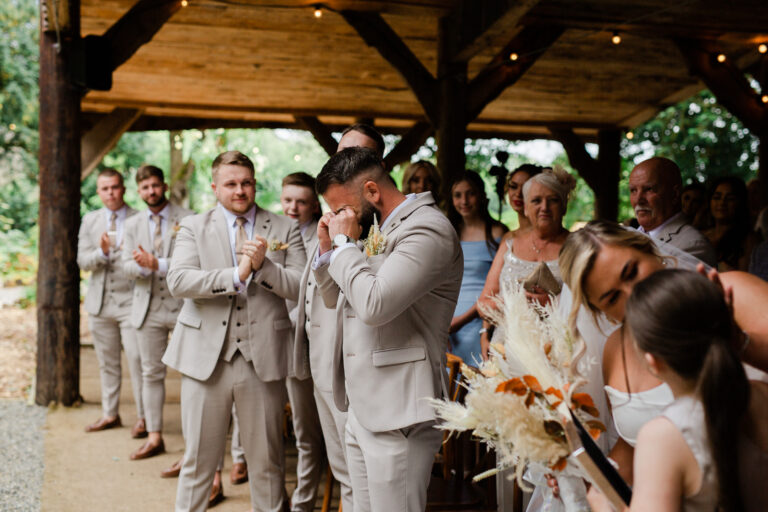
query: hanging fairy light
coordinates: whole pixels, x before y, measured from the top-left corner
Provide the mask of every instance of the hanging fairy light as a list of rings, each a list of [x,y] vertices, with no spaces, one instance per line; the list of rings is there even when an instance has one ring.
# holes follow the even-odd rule
[[[181,3],[180,3],[182,7],[187,7],[188,5],[188,0],[181,0]]]
[[[726,60],[726,55],[722,53],[719,53],[716,58],[717,62],[722,63],[724,63]]]
[[[634,137],[634,133],[631,131],[630,131],[626,133],[626,137],[628,140],[632,140]]]
[[[765,54],[767,51],[768,53],[768,45],[764,44],[766,43],[760,43],[762,44],[758,45],[758,52],[762,54]]]
[[[313,15],[314,13],[314,17],[318,19],[322,17],[323,15],[322,7],[319,5],[315,5]]]
[[[762,102],[764,103],[768,103],[768,95],[763,95],[761,98]]]
[[[619,33],[620,32],[615,31],[612,36],[611,41],[614,45],[618,45],[621,43],[622,39]]]
[[[510,54],[509,59],[512,61],[516,61],[519,59],[519,55],[518,54],[513,52],[513,53]]]

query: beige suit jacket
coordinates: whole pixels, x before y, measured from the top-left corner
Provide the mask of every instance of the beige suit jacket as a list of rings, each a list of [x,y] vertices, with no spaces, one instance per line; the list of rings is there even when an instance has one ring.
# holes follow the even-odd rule
[[[374,432],[388,431],[435,419],[434,411],[427,399],[443,397],[446,389],[445,353],[448,345],[450,323],[456,305],[463,273],[463,256],[455,230],[436,206],[431,192],[416,196],[389,220],[383,231],[387,238],[385,253],[368,258],[363,252],[349,248],[336,254],[331,264],[316,268],[315,273],[327,306],[337,297],[337,329],[334,353],[333,399],[341,411],[349,404],[363,427]]]
[[[152,251],[154,234],[149,221],[147,210],[128,219],[125,228],[125,239],[122,256],[124,273],[135,280],[131,314],[131,323],[137,329],[142,326],[146,318],[152,297],[153,273],[146,275],[142,275],[140,266],[133,260],[132,252],[140,245],[147,251]],[[159,258],[170,258],[173,252],[176,235],[182,218],[194,214],[191,210],[169,203],[167,225],[165,234],[163,238],[163,254],[155,256]],[[176,306],[181,308],[181,299]]]
[[[121,253],[121,248],[110,250],[108,258],[104,258],[100,245],[101,236],[107,229],[105,222],[105,208],[87,213],[82,220],[79,232],[77,261],[81,270],[92,271],[84,303],[85,310],[92,315],[99,315],[103,304],[106,274],[109,269],[116,272],[119,278],[129,280],[128,276],[124,275],[122,268]],[[130,286],[118,286],[114,298],[118,305],[129,305],[132,296]],[[127,205],[126,224],[129,218],[138,212]]]
[[[294,340],[293,365],[295,376],[301,380],[311,376],[314,381],[315,387],[322,391],[332,392],[333,388],[333,356],[336,337],[336,314],[335,303],[330,309],[324,303],[314,276],[311,271],[312,261],[318,250],[316,231],[311,244],[307,245],[308,262],[304,270],[300,283],[298,316]],[[310,311],[310,332],[306,331],[306,310]]]
[[[706,237],[689,223],[684,215],[678,214],[670,220],[656,236],[658,240],[670,244],[679,249],[696,257],[705,263],[713,267],[717,265],[717,257],[714,249]]]
[[[163,360],[165,364],[192,378],[205,381],[212,373],[218,361],[227,333],[227,326],[235,294],[233,277],[235,268],[232,256],[226,219],[219,206],[205,213],[184,218],[177,234],[174,251],[166,281],[173,296],[185,299]],[[262,267],[247,286],[249,345],[253,367],[261,381],[271,381],[285,378],[288,370],[288,340],[292,333],[285,299],[298,299],[299,281],[306,257],[298,225],[290,219],[278,216],[257,207],[254,232],[269,240],[277,239],[290,245],[286,250],[268,251]]]

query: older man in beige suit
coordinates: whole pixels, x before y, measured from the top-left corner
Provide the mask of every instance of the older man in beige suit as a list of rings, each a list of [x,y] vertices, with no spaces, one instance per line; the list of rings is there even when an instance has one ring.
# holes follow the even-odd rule
[[[86,427],[86,432],[93,432],[120,426],[119,401],[121,382],[121,343],[127,357],[137,413],[137,421],[132,430],[132,437],[146,437],[142,400],[141,365],[133,327],[130,322],[132,282],[123,272],[121,259],[126,220],[137,212],[125,204],[123,197],[125,190],[122,175],[114,169],[105,169],[99,172],[97,179],[97,193],[105,207],[84,215],[79,232],[77,262],[82,270],[91,271],[91,276],[84,304],[99,364],[102,400],[102,417],[94,423]]]
[[[313,264],[323,300],[329,306],[337,304],[337,328],[333,368],[333,390],[336,406],[348,412],[345,443],[355,511],[423,511],[434,456],[443,436],[435,427],[435,415],[428,399],[446,396],[445,354],[451,318],[457,301],[463,269],[463,259],[456,232],[435,205],[431,193],[403,196],[387,176],[375,151],[363,148],[347,148],[330,158],[317,178],[317,188],[333,211],[322,217],[318,225],[319,249]],[[356,243],[368,231],[376,214],[380,220],[384,243],[369,245],[363,253]]]
[[[142,390],[146,416],[146,427],[149,434],[148,440],[129,457],[133,460],[144,459],[165,451],[162,433],[166,367],[161,360],[166,348],[169,333],[173,328],[183,301],[171,296],[165,280],[177,232],[182,218],[192,214],[190,210],[171,204],[166,197],[168,188],[162,170],[152,165],[143,165],[137,170],[136,180],[140,197],[148,206],[148,210],[130,218],[126,223],[123,263],[124,272],[135,280],[130,320],[135,328],[142,369]]]
[[[284,299],[298,300],[300,274],[306,259],[299,229],[295,222],[262,209],[255,204],[254,166],[248,157],[237,151],[228,151],[218,156],[212,164],[213,190],[220,204],[210,211],[182,219],[167,280],[172,296],[185,298],[163,362],[182,373],[181,403],[183,431],[186,447],[177,490],[176,511],[202,511],[206,508],[214,474],[225,445],[232,407],[235,402],[248,469],[253,510],[280,512],[283,506],[284,460],[282,426],[291,324]]]

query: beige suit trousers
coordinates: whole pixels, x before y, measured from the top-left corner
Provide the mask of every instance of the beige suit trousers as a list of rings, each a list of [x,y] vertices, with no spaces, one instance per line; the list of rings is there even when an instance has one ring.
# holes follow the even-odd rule
[[[439,450],[442,439],[442,432],[435,428],[435,421],[429,421],[420,423],[398,430],[380,432],[373,432],[366,429],[359,422],[351,406],[348,411],[346,431],[346,445],[347,461],[353,489],[354,512],[424,512],[427,501],[427,490],[435,455]]]
[[[314,393],[318,413],[326,448],[327,456],[335,479],[339,481],[342,507],[344,511],[354,511],[352,489],[346,459],[346,449],[344,444],[347,413],[339,411],[335,405],[332,391],[323,391],[315,387]]]
[[[286,386],[291,407],[293,424],[298,454],[297,467],[297,486],[291,498],[291,512],[312,512],[316,501],[318,485],[322,476],[323,446],[323,436],[313,391],[315,386],[311,377],[303,380],[289,376],[286,380]]]
[[[162,361],[162,357],[167,347],[169,334],[175,326],[178,311],[173,311],[163,308],[154,311],[150,311],[141,328],[136,330],[136,336],[141,362],[142,390],[142,397],[146,415],[146,429],[150,432],[161,432],[163,424],[163,409],[165,398],[165,380],[167,367]]]
[[[257,511],[282,512],[284,485],[284,452],[282,442],[283,413],[286,400],[284,380],[264,381],[258,378],[252,365],[238,352],[230,362],[219,360],[211,376],[204,382],[182,374],[181,402],[182,406],[182,427],[186,447],[177,489],[176,510],[202,512],[206,510],[215,471],[224,451],[231,417],[232,405],[236,404],[239,421],[241,439],[247,459],[252,508]]]
[[[103,414],[106,418],[118,415],[121,383],[121,345],[125,352],[131,380],[132,389],[136,407],[137,418],[144,418],[144,410],[142,396],[141,362],[134,329],[130,321],[130,307],[121,307],[109,298],[105,297],[105,302],[102,307],[99,315],[88,315],[89,328],[92,335],[95,349],[99,364]]]

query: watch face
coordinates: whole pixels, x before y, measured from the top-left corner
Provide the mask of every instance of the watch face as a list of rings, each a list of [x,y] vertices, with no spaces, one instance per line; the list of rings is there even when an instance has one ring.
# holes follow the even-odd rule
[[[333,241],[333,245],[338,247],[339,246],[344,244],[347,243],[348,238],[346,235],[342,234],[338,234],[334,237]]]

